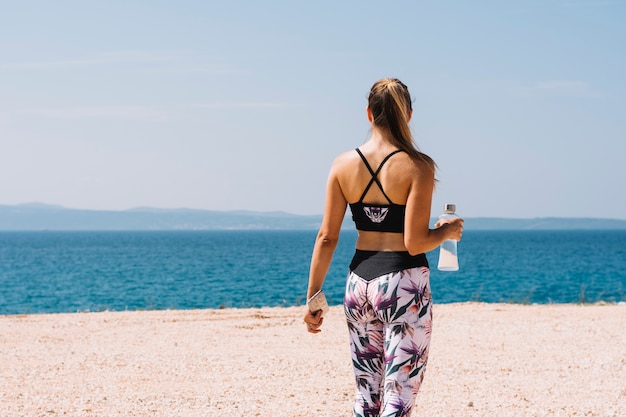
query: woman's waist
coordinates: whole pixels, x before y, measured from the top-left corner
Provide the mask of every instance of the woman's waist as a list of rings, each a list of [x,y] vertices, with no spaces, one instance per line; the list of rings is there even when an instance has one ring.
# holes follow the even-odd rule
[[[356,242],[356,249],[366,251],[379,251],[400,252],[407,251],[404,241],[404,236],[402,233],[382,232],[360,231],[359,230]]]
[[[425,254],[412,255],[407,251],[373,251],[356,249],[356,250],[350,265],[350,270],[366,280],[370,280],[377,277],[388,273],[400,271],[413,268],[424,267],[429,267],[427,258]]]

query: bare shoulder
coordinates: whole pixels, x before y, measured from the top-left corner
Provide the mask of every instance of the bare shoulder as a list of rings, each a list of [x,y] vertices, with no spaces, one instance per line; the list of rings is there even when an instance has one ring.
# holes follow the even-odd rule
[[[333,162],[332,166],[332,170],[335,171],[339,170],[340,171],[344,169],[348,169],[359,159],[358,154],[353,150],[349,150],[351,151],[346,151],[336,156]]]
[[[432,171],[435,169],[436,165],[432,158],[424,153],[419,153],[419,158],[411,156],[403,152],[398,155],[398,159],[402,160],[400,165],[403,169],[407,170],[407,173],[413,173],[417,174],[426,171]]]
[[[397,155],[402,158],[401,164],[399,164],[404,171],[404,174],[412,178],[428,178],[429,176],[433,176],[436,168],[436,164],[428,155],[421,153],[419,158],[413,157],[403,152],[402,154]]]
[[[334,161],[345,162],[352,161],[358,159],[359,159],[357,152],[354,150],[350,150],[343,152],[336,157]]]

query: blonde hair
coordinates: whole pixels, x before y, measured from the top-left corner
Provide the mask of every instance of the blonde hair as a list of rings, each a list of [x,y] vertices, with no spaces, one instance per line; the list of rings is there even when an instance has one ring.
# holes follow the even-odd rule
[[[390,131],[392,144],[398,148],[406,152],[412,158],[426,162],[434,171],[436,167],[435,162],[427,155],[419,151],[415,144],[411,130],[408,121],[412,111],[412,103],[410,94],[407,86],[399,80],[395,78],[383,78],[375,83],[371,88],[368,98],[368,103],[373,119],[373,124],[379,128]]]

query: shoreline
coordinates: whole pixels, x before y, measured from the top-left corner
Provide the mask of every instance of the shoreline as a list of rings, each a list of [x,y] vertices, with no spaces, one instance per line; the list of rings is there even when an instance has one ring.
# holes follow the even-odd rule
[[[286,306],[260,306],[230,307],[204,308],[170,308],[142,309],[130,310],[132,309],[116,310],[106,309],[93,311],[89,310],[66,311],[56,312],[12,313],[0,313],[0,321],[4,318],[20,317],[43,316],[86,314],[113,313],[140,313],[163,312],[194,312],[199,311],[212,312],[216,312],[228,310],[237,311],[248,311],[282,309],[292,309],[303,308],[304,304],[295,304]],[[470,300],[466,301],[458,301],[446,303],[435,303],[436,306],[448,306],[472,304],[479,305],[506,305],[529,306],[613,306],[626,306],[626,301],[606,301],[602,300],[591,302],[580,302],[558,303],[554,302],[536,303],[507,301],[491,302]],[[330,308],[339,308],[344,304],[330,304]]]
[[[319,336],[306,333],[302,321],[302,306],[286,307],[126,311],[0,315],[0,406],[3,416],[220,416],[225,414],[237,416],[333,417],[350,415],[354,385],[342,306],[333,306]],[[465,302],[435,305],[430,361],[413,416],[626,416],[626,303],[564,304],[510,304]]]

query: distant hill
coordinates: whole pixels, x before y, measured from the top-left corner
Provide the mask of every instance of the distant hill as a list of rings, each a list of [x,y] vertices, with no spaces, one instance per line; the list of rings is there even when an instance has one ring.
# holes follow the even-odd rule
[[[0,230],[170,230],[257,229],[314,229],[319,227],[322,216],[310,216],[296,215],[280,212],[224,211],[217,211],[186,209],[171,209],[139,208],[121,211],[80,210],[39,204],[23,204],[25,205],[7,206],[0,205]]]
[[[508,218],[466,218],[464,225],[466,230],[611,230],[615,229],[626,230],[626,220],[612,219],[586,218],[567,218],[545,217],[543,218],[520,219]]]
[[[81,210],[37,203],[17,205],[0,205],[0,231],[65,230],[69,231],[106,230],[309,230],[319,228],[322,215],[298,215],[281,212],[227,211],[218,211],[187,209],[138,208],[120,211]],[[563,230],[626,229],[626,220],[583,218],[545,218],[523,219],[495,218],[465,218],[465,230]],[[344,227],[353,228],[348,214],[344,222]]]

